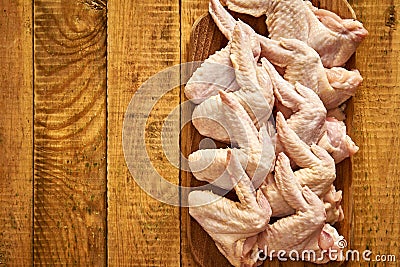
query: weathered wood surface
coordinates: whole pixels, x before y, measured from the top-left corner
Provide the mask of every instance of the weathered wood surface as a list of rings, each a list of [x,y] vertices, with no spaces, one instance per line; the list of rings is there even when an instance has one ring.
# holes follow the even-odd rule
[[[165,68],[188,60],[189,44],[192,25],[208,8],[208,0],[154,1],[57,0],[17,1],[0,1],[1,102],[0,147],[3,154],[0,166],[0,266],[59,265],[100,266],[196,266],[188,236],[188,210],[169,206],[151,198],[138,186],[126,167],[122,147],[122,127],[125,111],[133,94],[150,76]],[[355,65],[364,76],[364,82],[350,106],[351,117],[348,122],[351,135],[361,149],[351,160],[351,179],[348,211],[351,233],[347,238],[352,248],[363,250],[369,248],[374,254],[393,254],[400,258],[399,155],[399,65],[400,38],[397,24],[399,0],[350,0],[355,12],[371,34],[358,49]],[[159,133],[164,119],[184,96],[177,87],[157,103],[147,121],[146,148],[155,167],[168,181],[179,183],[179,171],[168,162],[163,152]],[[179,115],[171,118],[178,131],[169,133],[173,139],[179,134]],[[350,262],[348,266],[367,266],[365,262]],[[333,2],[325,0],[320,2],[322,7]],[[185,172],[181,172],[181,181],[185,179]]]
[[[108,103],[109,107],[108,126],[108,260],[109,266],[180,266],[180,239],[179,208],[162,203],[154,199],[143,191],[134,180],[127,169],[122,148],[122,132],[124,116],[130,100],[137,89],[154,74],[180,62],[179,1],[162,0],[158,1],[110,1],[108,5],[109,10],[108,51]],[[164,178],[175,184],[179,184],[179,170],[173,167],[164,156],[161,144],[161,132],[163,119],[169,114],[172,109],[179,105],[179,88],[176,88],[159,100],[152,110],[146,123],[146,148],[155,169],[162,174]],[[137,164],[145,173],[152,168],[139,159]],[[172,120],[178,130],[179,127],[179,113]],[[178,138],[179,130],[173,133]],[[176,152],[180,148],[176,142]],[[151,102],[151,91],[148,98]]]
[[[32,4],[26,1],[5,0],[0,2],[0,149],[1,153],[0,168],[0,265],[21,266],[27,266],[31,263],[32,253],[32,195],[33,191],[32,184],[32,94],[32,66],[33,62],[32,47]]]
[[[351,226],[353,233],[351,238],[355,248],[362,250],[369,249],[376,254],[394,254],[397,258],[397,267],[400,261],[400,147],[400,82],[399,54],[400,50],[399,14],[400,0],[387,0],[383,1],[369,0],[367,1],[350,1],[358,17],[369,31],[369,36],[359,48],[357,54],[357,66],[364,78],[363,86],[358,91],[354,99],[354,106],[352,134],[360,149],[353,159],[353,217]]]
[[[102,1],[65,1],[39,0],[34,2],[34,179],[34,220],[33,229],[34,263],[38,265],[63,265],[102,266],[106,261],[106,104],[106,46],[107,14],[106,3]]]

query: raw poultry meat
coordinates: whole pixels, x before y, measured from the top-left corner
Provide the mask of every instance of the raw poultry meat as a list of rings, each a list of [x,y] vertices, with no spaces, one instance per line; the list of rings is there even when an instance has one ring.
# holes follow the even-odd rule
[[[249,14],[255,16],[267,15],[266,21],[270,38],[277,40],[282,37],[297,39],[303,41],[316,50],[321,57],[324,66],[329,67],[340,66],[344,65],[356,49],[362,40],[367,36],[368,32],[359,21],[348,19],[342,19],[338,16],[326,11],[317,9],[310,4],[309,1],[297,0],[254,0],[250,1],[246,0],[226,0],[225,3],[229,9],[237,12]]]
[[[332,224],[342,221],[344,219],[344,215],[343,210],[341,206],[342,194],[342,190],[336,191],[335,185],[331,185],[331,187],[329,191],[324,195],[322,199],[324,203],[325,209],[327,216],[326,221]]]
[[[252,48],[250,42],[247,41],[252,38],[248,32],[243,28],[241,23],[239,21],[235,26],[232,36],[231,49],[231,53],[230,57],[235,70],[236,78],[237,83],[244,89],[233,93],[236,95],[243,106],[252,118],[254,123],[259,126],[270,118],[274,103],[274,95],[271,80],[269,76],[263,67],[257,65],[257,59],[252,57]]]
[[[214,149],[200,150],[196,151],[189,156],[189,165],[194,175],[197,179],[207,181],[227,190],[233,187],[226,170],[228,153],[234,154],[237,160],[252,179],[253,183],[256,189],[262,182],[261,189],[271,205],[274,218],[293,214],[294,210],[289,207],[282,197],[275,183],[273,176],[263,182],[269,173],[274,165],[274,151],[272,141],[268,134],[264,133],[264,137],[262,142],[244,109],[237,103],[230,103],[230,109],[226,108],[227,120],[230,120],[231,125],[242,126],[232,128],[233,134],[243,136],[243,142],[239,142],[242,149]],[[319,196],[323,197],[332,191],[332,183],[336,176],[333,160],[326,151],[316,145],[308,146],[303,142],[299,138],[288,126],[284,119],[278,115],[277,120],[278,137],[282,140],[284,148],[291,149],[291,154],[302,169],[295,171],[296,180],[302,185],[306,185]],[[327,198],[327,213],[332,214],[328,222],[339,221],[341,207],[339,198],[338,200],[335,194],[335,198]],[[286,172],[291,172],[290,166],[285,171]],[[228,94],[221,92],[226,97],[230,96]],[[232,98],[231,102],[235,102]],[[236,115],[231,113],[236,112]]]
[[[185,87],[185,93],[186,97],[196,104],[199,104],[210,97],[210,96],[217,95],[219,90],[230,92],[239,90],[240,88],[236,81],[234,70],[230,58],[230,44],[228,46],[219,51],[207,58],[197,70],[193,74]]]
[[[194,103],[198,104],[213,95],[217,95],[219,90],[223,90],[227,92],[231,92],[239,90],[240,86],[236,81],[235,69],[233,69],[231,58],[231,44],[229,43],[226,47],[207,58],[193,74],[185,86],[185,96]],[[241,28],[240,30],[245,32],[240,32],[236,34],[236,38],[233,38],[235,23],[232,26],[231,31],[225,33],[230,36],[229,40],[236,39],[232,42],[234,46],[233,51],[237,53],[242,49],[236,49],[239,47],[238,42],[244,42],[238,38],[244,38],[238,34],[244,35],[246,42],[250,44],[255,63],[259,59],[261,48],[258,40],[256,36],[252,34],[252,28]],[[251,58],[245,58],[246,62]],[[260,69],[255,72],[260,72]],[[238,70],[236,67],[236,73]]]
[[[233,95],[220,91],[220,97],[222,104],[222,114],[232,137],[236,141],[239,148],[232,151],[229,148],[225,149],[209,149],[197,150],[189,156],[189,166],[195,177],[199,180],[207,181],[215,185],[225,189],[231,189],[232,185],[229,178],[229,175],[226,171],[228,153],[235,154],[236,159],[246,171],[252,180],[254,187],[258,188],[265,178],[273,169],[275,158],[275,143],[274,132],[270,123],[261,127],[259,132],[255,127],[248,114],[242,106]]]
[[[294,173],[296,180],[301,186],[307,186],[315,193],[322,198],[326,199],[326,212],[330,214],[328,222],[335,222],[342,219],[342,213],[340,204],[341,198],[340,193],[333,192],[332,184],[336,177],[334,161],[328,153],[322,148],[314,144],[310,146],[306,145],[296,134],[293,130],[291,130],[283,117],[279,112],[276,119],[278,139],[284,150],[289,156],[301,169],[296,170]],[[289,207],[283,200],[273,178],[269,177],[260,188],[270,203],[274,217],[280,217],[292,214],[295,211]],[[275,172],[275,177],[289,175],[293,172],[289,164],[281,165],[281,168],[276,167]],[[328,194],[335,194],[331,197],[324,197]]]
[[[339,72],[342,74],[336,76],[332,75],[332,71],[324,68],[318,54],[311,48],[303,42],[295,39],[286,39],[282,38],[277,41],[267,39],[263,39],[262,43],[263,51],[262,55],[266,57],[270,62],[284,70],[283,78],[292,83],[298,82],[307,87],[315,91],[321,99],[327,109],[331,109],[337,107],[355,94],[355,89],[361,84],[362,79],[357,71],[349,71],[343,68],[337,68],[335,73]],[[328,72],[332,80],[328,81]],[[337,86],[333,88],[332,84]],[[335,77],[341,78],[336,80]],[[346,80],[342,78],[348,78]]]
[[[228,129],[230,128],[224,119],[223,110],[223,106],[220,95],[216,95],[209,98],[194,108],[192,116],[192,123],[199,132],[201,134],[219,141],[236,145],[237,141],[230,133]],[[271,91],[269,100],[265,98],[260,91],[261,87],[244,87],[237,91],[228,93],[231,98],[236,98],[246,110],[251,118],[254,125],[259,129],[261,124],[266,124],[270,118],[272,112],[273,98],[274,100],[273,93],[272,84],[262,89]]]
[[[249,244],[254,243],[255,238],[250,238],[267,229],[271,213],[271,209],[265,197],[260,190],[255,191],[249,178],[234,155],[230,156],[230,151],[228,151],[228,159],[229,163],[227,169],[230,176],[235,185],[234,188],[239,199],[239,202],[235,202],[223,197],[217,195],[209,191],[192,191],[189,195],[190,215],[195,218],[213,239],[221,253],[235,266],[241,266],[243,262],[242,254],[246,254],[246,251],[253,249]]]
[[[293,173],[285,173],[285,175],[276,176],[276,182],[280,192],[285,200],[297,213],[281,219],[271,225],[263,232],[259,234],[258,243],[258,247],[264,250],[264,254],[275,256],[279,250],[283,250],[287,252],[294,250],[300,254],[305,250],[315,251],[316,259],[310,258],[302,259],[318,263],[326,263],[331,259],[327,257],[321,257],[322,251],[326,251],[330,249],[336,249],[340,260],[341,258],[341,249],[335,246],[335,241],[340,237],[336,230],[328,224],[325,223],[326,219],[326,214],[323,202],[307,187],[302,187],[296,180]],[[279,153],[276,166],[277,169],[290,169],[289,162],[285,154]]]
[[[327,131],[317,144],[322,147],[328,151],[335,160],[335,163],[339,163],[346,158],[351,156],[355,154],[359,149],[359,148],[353,141],[346,133],[346,127],[344,122],[336,120],[338,119],[328,117],[325,123]]]
[[[289,126],[300,138],[304,142],[308,145],[319,142],[318,141],[326,131],[325,124],[326,112],[327,112],[321,100],[315,92],[297,82],[293,85],[282,78],[272,65],[264,58],[262,59],[263,65],[271,78],[274,89],[276,100],[280,102],[284,107],[288,108],[292,112],[288,118],[287,123]]]
[[[347,106],[345,103],[340,106],[336,108],[328,110],[327,113],[327,117],[331,117],[336,119],[340,121],[344,121],[346,118],[345,110]]]
[[[201,135],[206,136],[225,143],[230,143],[235,146],[238,142],[230,136],[225,120],[224,122],[223,105],[220,96],[216,95],[217,96],[212,96],[194,108],[192,115],[192,121],[193,125]]]
[[[286,39],[282,38],[278,41],[266,39],[262,40],[261,45],[263,48],[262,56],[265,56],[270,62],[284,70],[283,78],[292,83],[298,82],[316,92],[321,99],[327,109],[336,108],[356,93],[354,92],[363,80],[358,71],[349,71],[343,68],[335,68],[334,74],[332,70],[324,68],[318,55],[315,51],[303,42],[295,39]],[[328,75],[332,79],[328,80]]]
[[[321,198],[324,204],[326,214],[328,215],[325,221],[332,224],[339,221],[343,220],[343,211],[340,204],[342,198],[341,191],[336,192],[335,188],[332,184],[328,186],[328,191],[322,194],[320,188],[315,187],[315,183],[309,183],[309,181],[304,181],[300,175],[299,177],[297,171],[293,172],[290,166],[290,162],[288,157],[282,152],[278,155],[279,163],[277,159],[275,170],[275,184],[272,191],[270,188],[260,187],[264,194],[270,202],[271,207],[273,212],[272,216],[281,217],[293,214],[295,211],[291,207],[287,201],[279,188],[278,181],[293,176],[295,180],[294,182],[300,186],[307,186],[310,190]],[[280,194],[280,196],[284,201],[280,200],[278,205],[274,205],[278,203],[276,194]],[[272,192],[275,194],[273,202],[269,200]],[[274,214],[279,211],[281,214]],[[274,207],[278,207],[275,212]],[[309,187],[307,183],[311,184]]]
[[[253,56],[250,45],[247,41],[248,37],[245,31],[244,32],[238,22],[233,33],[233,39],[231,43],[231,59],[235,72],[236,80],[240,87],[240,90],[229,93],[239,101],[246,110],[258,129],[262,124],[266,124],[271,115],[274,102],[273,90],[270,78],[262,66],[258,66]],[[219,95],[210,97],[199,105],[195,107],[192,117],[192,123],[201,134],[226,143],[238,143],[230,135],[228,131],[229,127],[224,119],[223,110],[223,106]]]
[[[261,264],[260,252],[268,257],[276,257],[279,250],[296,252],[301,256],[303,251],[313,252],[300,259],[318,263],[325,263],[337,256],[337,260],[343,260],[343,254],[337,243],[343,238],[330,224],[343,220],[342,191],[337,191],[333,183],[336,178],[335,164],[356,152],[358,148],[347,134],[345,124],[338,119],[344,119],[342,104],[353,94],[363,79],[357,70],[350,71],[338,66],[345,62],[367,33],[359,22],[342,19],[330,11],[318,9],[301,0],[249,0],[225,0],[224,4],[235,11],[257,15],[266,14],[271,39],[257,34],[249,25],[235,19],[226,11],[218,0],[210,0],[210,12],[215,22],[229,41],[227,46],[208,58],[195,72],[185,88],[185,94],[196,106],[192,115],[192,123],[201,134],[231,144],[221,149],[203,149],[193,152],[189,157],[189,167],[196,178],[213,184],[226,190],[235,189],[240,202],[235,202],[209,191],[194,191],[189,194],[189,212],[212,238],[220,252],[235,266],[256,266]],[[276,137],[273,128],[273,117],[276,121]],[[271,216],[277,219],[274,223],[268,224]],[[336,50],[331,47],[334,43],[339,46]],[[293,10],[300,5],[304,10]],[[326,114],[334,115],[337,119],[330,117]],[[318,47],[311,48],[317,43]]]
[[[324,103],[327,109],[335,108],[354,95],[356,88],[362,83],[362,78],[358,71],[350,71],[340,67],[332,69],[325,69],[322,64],[320,57],[313,49],[303,42],[295,39],[289,39],[281,38],[278,40],[271,40],[254,32],[247,24],[241,22],[242,28],[258,38],[261,49],[261,57],[265,57],[273,64],[283,69],[285,79],[292,83],[298,82],[307,87],[314,90],[320,97]],[[227,33],[232,31],[236,21],[222,6],[218,0],[210,0],[210,13],[217,25],[228,39],[232,35]]]
[[[306,185],[312,189],[317,195],[323,195],[327,193],[332,183],[336,177],[336,173],[334,161],[333,159],[326,150],[319,146],[314,144],[310,146],[303,142],[292,129],[290,129],[282,114],[278,113],[276,117],[277,131],[278,139],[283,148],[283,150],[301,169],[297,170],[295,174],[301,185]]]
[[[266,255],[276,256],[273,251],[285,250],[286,251],[295,250],[300,253],[305,250],[313,250],[317,258],[321,256],[322,250],[337,249],[339,256],[342,251],[334,245],[339,236],[334,228],[325,223],[326,217],[324,203],[307,187],[302,188],[297,182],[292,172],[291,175],[277,177],[277,184],[280,192],[285,200],[296,213],[288,217],[283,218],[270,225],[268,223],[271,216],[271,208],[260,190],[255,191],[250,180],[244,172],[239,163],[232,154],[228,166],[228,171],[235,183],[235,190],[239,198],[239,202],[234,202],[209,191],[194,191],[189,194],[190,213],[214,240],[218,248],[234,266],[255,266],[259,261],[257,252],[262,249]],[[322,257],[319,261],[312,258],[304,259],[322,264],[330,260],[326,257]],[[285,156],[282,152],[278,157],[277,169]],[[288,164],[288,158],[285,163]]]
[[[349,71],[341,67],[333,67],[328,69],[326,68],[325,70],[328,81],[331,86],[336,90],[340,90],[344,92],[354,92],[354,88],[357,88],[361,83],[363,79],[362,78],[358,70],[353,70]]]
[[[309,89],[297,83],[293,86],[282,78],[267,60],[261,59],[265,60],[264,65],[273,82],[276,99],[285,107],[294,113],[287,114],[288,119],[287,123],[292,130],[309,146],[313,143],[317,143],[331,154],[331,156],[335,159],[335,163],[339,163],[344,159],[355,154],[359,149],[352,140],[346,133],[346,127],[343,122],[331,117],[326,117],[326,111],[317,95]]]

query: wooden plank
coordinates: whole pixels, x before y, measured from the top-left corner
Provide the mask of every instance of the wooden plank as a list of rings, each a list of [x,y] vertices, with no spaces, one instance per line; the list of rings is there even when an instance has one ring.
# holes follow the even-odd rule
[[[203,15],[208,12],[208,1],[192,0],[181,1],[180,13],[181,12],[181,63],[195,61],[196,59],[190,57],[190,50],[192,49],[191,38],[193,26],[196,20],[197,20]],[[189,238],[189,228],[190,216],[188,212],[188,208],[181,208],[181,233],[182,231],[181,239],[181,266],[199,266],[193,257],[192,252],[191,241]],[[185,139],[189,137],[191,133],[190,125],[187,125],[182,128],[181,149],[183,156],[187,158],[190,148],[186,147],[187,143]],[[182,186],[191,186],[187,183],[190,174],[185,171],[181,171],[180,176]],[[184,95],[184,89],[182,86],[181,91],[181,101],[182,103],[187,100]]]
[[[32,78],[33,74],[32,67],[33,63],[32,50],[32,1],[17,1],[5,0],[0,2],[0,89],[0,149],[2,156],[0,164],[0,266],[28,266],[32,264],[32,168],[32,125],[33,99]]]
[[[180,266],[180,237],[179,208],[165,204],[154,199],[141,189],[134,179],[128,171],[122,148],[122,133],[124,116],[130,100],[136,91],[145,81],[158,72],[168,67],[179,63],[180,56],[179,1],[172,1],[162,0],[145,2],[147,1],[111,1],[108,6],[109,29],[108,34],[108,105],[109,109],[108,126],[108,262],[109,266]],[[176,88],[160,99],[149,114],[145,114],[144,118],[148,117],[145,130],[146,149],[152,164],[159,173],[167,180],[175,184],[179,184],[179,170],[171,165],[165,155],[162,147],[161,132],[163,121],[173,108],[179,105],[179,88]],[[139,156],[133,165],[141,168],[143,174],[150,172],[153,167],[146,164]],[[171,116],[171,124],[175,129],[179,129],[179,113]],[[179,131],[169,133],[170,137],[178,138]],[[175,153],[179,152],[179,142],[175,143]],[[148,101],[152,101],[152,92],[147,95]],[[132,130],[141,131],[132,124]],[[141,114],[129,114],[129,116],[141,116]],[[129,138],[141,138],[142,136],[133,136]],[[139,155],[142,151],[132,151]]]
[[[378,254],[395,254],[398,262],[400,253],[400,222],[399,218],[400,210],[400,169],[400,141],[399,137],[400,125],[399,107],[400,103],[400,71],[399,67],[400,45],[400,34],[398,30],[398,9],[400,5],[400,1],[396,0],[364,0],[362,1],[351,1],[358,17],[369,31],[369,35],[357,52],[357,66],[364,78],[363,86],[358,91],[354,99],[354,109],[352,133],[356,143],[360,145],[360,151],[354,156],[352,189],[353,193],[353,218],[351,227],[353,231],[352,243],[357,250],[370,249],[373,253],[373,257]]]
[[[34,7],[34,67],[35,71],[34,157],[34,265],[64,265],[103,266],[106,262],[106,209],[105,205],[106,185],[106,17],[107,13],[105,0],[67,1],[37,0]]]
[[[208,1],[200,0],[186,0],[181,2],[181,8],[180,6],[181,15],[181,52],[182,62],[188,62],[189,51],[190,47],[190,39],[192,31],[192,28],[196,20],[201,16],[208,12]]]

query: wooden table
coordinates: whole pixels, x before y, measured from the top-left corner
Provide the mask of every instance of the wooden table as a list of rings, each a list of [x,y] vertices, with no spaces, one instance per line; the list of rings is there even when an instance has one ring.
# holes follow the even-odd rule
[[[122,127],[125,111],[135,91],[152,75],[170,66],[185,62],[192,23],[207,10],[208,0],[151,0],[147,1],[65,0],[1,0],[0,5],[0,110],[0,149],[2,153],[0,172],[0,266],[49,265],[114,266],[196,266],[192,258],[185,233],[186,225],[181,218],[182,211],[177,207],[166,205],[150,197],[137,185],[126,167],[122,147]],[[351,4],[370,34],[358,50],[356,65],[365,79],[355,98],[351,135],[361,149],[352,160],[352,234],[349,238],[354,249],[370,249],[375,254],[394,254],[400,262],[400,192],[400,82],[400,34],[397,21],[397,8],[400,0],[352,0]],[[170,182],[179,183],[179,170],[171,166],[162,151],[160,136],[156,134],[146,136],[149,155],[154,165]],[[179,87],[169,92],[155,107],[146,127],[153,133],[160,132],[163,120],[180,101],[181,96]],[[349,266],[367,266],[365,262],[361,263],[351,262]],[[174,120],[179,125],[179,113]]]

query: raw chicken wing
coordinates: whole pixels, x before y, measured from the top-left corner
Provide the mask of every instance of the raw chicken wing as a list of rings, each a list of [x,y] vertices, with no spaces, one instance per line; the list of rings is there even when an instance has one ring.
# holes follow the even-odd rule
[[[238,84],[236,82],[234,70],[230,58],[230,45],[219,51],[207,58],[193,74],[185,86],[185,96],[194,103],[199,104],[210,97],[210,96],[217,95],[219,90],[223,90],[229,92],[236,91],[240,89]]]
[[[316,10],[310,5],[309,1],[297,0],[254,0],[250,1],[244,0],[225,0],[228,8],[237,12],[249,14],[255,16],[267,15],[266,21],[270,38],[277,40],[282,37],[297,39],[306,43],[318,52],[325,67],[341,66],[345,64],[363,39],[367,36],[368,32],[359,21],[348,19],[342,19],[331,12],[322,10]]]
[[[277,128],[278,138],[281,142],[284,149],[289,156],[302,168],[294,172],[294,176],[297,182],[302,186],[307,186],[321,198],[326,198],[326,205],[327,211],[330,215],[327,222],[332,223],[342,219],[343,213],[340,205],[341,197],[341,191],[339,197],[336,193],[330,197],[326,194],[332,194],[332,184],[336,177],[334,161],[328,153],[322,148],[314,144],[310,146],[306,145],[288,126],[283,117],[279,112],[277,118]],[[260,187],[269,202],[272,209],[272,217],[280,217],[293,214],[294,210],[290,207],[282,197],[281,193],[276,184],[276,179],[285,176],[290,176],[293,172],[290,165],[289,160],[286,155],[281,157],[280,165],[276,165],[275,170],[275,177],[269,176]]]
[[[227,165],[227,157],[228,153],[235,154],[236,159],[246,171],[248,175],[252,180],[254,187],[257,189],[267,176],[273,169],[275,158],[275,148],[274,131],[271,124],[263,125],[258,132],[247,113],[238,101],[230,94],[220,91],[220,96],[223,106],[224,121],[225,121],[232,137],[237,143],[240,149],[205,149],[196,151],[189,156],[189,166],[196,179],[211,182],[215,185],[225,189],[232,189],[232,184],[228,174],[225,170]]]
[[[279,250],[283,250],[288,253],[292,250],[297,251],[300,255],[305,250],[311,250],[315,252],[315,258],[310,256],[301,260],[306,260],[318,263],[325,263],[329,261],[328,255],[323,255],[330,249],[336,249],[338,260],[343,260],[342,251],[335,245],[335,241],[340,238],[335,229],[328,224],[325,224],[326,218],[325,208],[323,202],[307,187],[302,188],[296,181],[294,174],[290,174],[276,177],[276,183],[285,200],[297,213],[281,219],[271,225],[263,232],[259,234],[258,247],[263,250],[265,255],[272,256],[276,256]],[[289,166],[289,159],[282,153],[278,155],[277,168],[281,168],[282,164]]]
[[[327,193],[336,177],[335,164],[333,159],[326,150],[319,146],[314,144],[309,146],[302,141],[292,129],[290,129],[282,114],[278,112],[276,119],[278,139],[283,148],[284,152],[301,168],[294,173],[299,182],[302,186],[307,185],[315,193],[320,196],[322,196]]]
[[[267,228],[271,214],[271,209],[265,197],[259,190],[255,191],[249,178],[245,173],[239,162],[233,154],[231,158],[228,152],[229,162],[228,171],[235,184],[235,190],[240,202],[235,202],[223,197],[216,195],[209,191],[194,191],[189,194],[189,213],[203,228],[213,239],[217,247],[220,251],[230,262],[233,266],[243,266],[249,263],[242,255],[246,255],[248,251],[255,250],[257,245],[255,236]]]
[[[232,34],[233,38],[231,46],[231,57],[235,72],[237,81],[241,89],[237,91],[229,93],[239,101],[246,110],[252,119],[254,124],[259,128],[263,124],[267,123],[272,113],[274,100],[272,84],[270,78],[262,66],[258,66],[254,58],[250,45],[247,41],[249,37],[242,28],[240,23],[237,23]],[[236,143],[229,134],[229,129],[226,125],[220,96],[216,95],[209,98],[196,107],[192,115],[192,122],[201,135],[207,136],[226,143]]]
[[[247,24],[240,22],[243,28],[248,32],[252,32],[258,39],[261,46],[261,57],[265,57],[273,64],[283,69],[285,79],[292,83],[298,82],[307,87],[315,91],[321,98],[327,109],[335,108],[355,94],[355,91],[362,81],[362,78],[358,71],[349,71],[343,68],[325,69],[318,54],[304,42],[294,39],[287,39],[281,38],[278,40],[272,40],[258,34]],[[235,24],[235,20],[223,7],[218,0],[210,0],[210,13],[217,25],[227,38],[231,38],[231,34],[227,34],[232,31]]]
[[[334,159],[336,164],[340,162],[346,158],[351,156],[355,154],[359,149],[359,148],[346,133],[346,127],[344,123],[333,118],[328,117],[325,122],[327,130],[326,134],[319,140],[318,144],[329,152]]]
[[[288,125],[300,138],[304,142],[308,145],[318,142],[326,130],[325,126],[326,110],[318,95],[310,89],[298,83],[293,85],[282,78],[272,65],[267,60],[263,58],[263,64],[271,78],[273,84],[275,96],[278,101],[293,112],[287,120]]]

